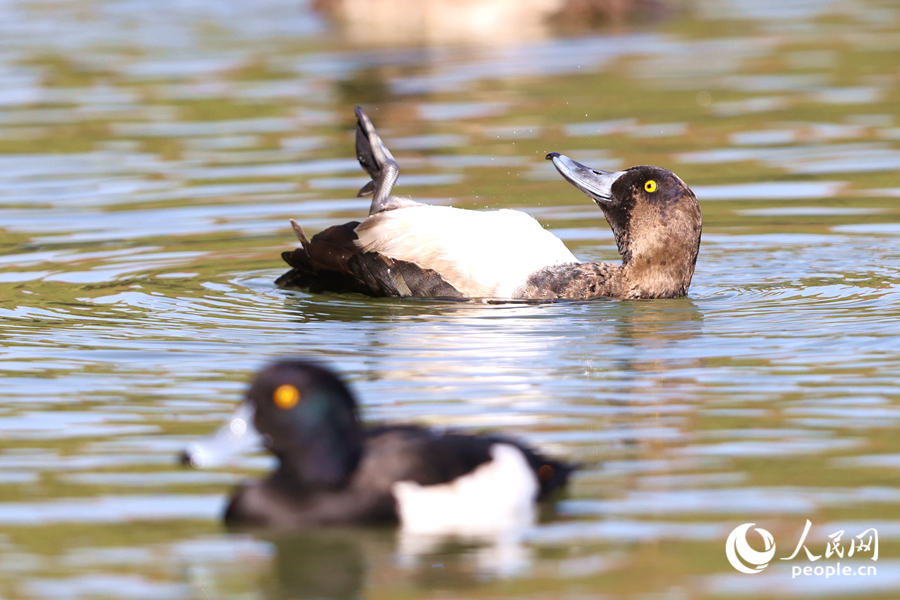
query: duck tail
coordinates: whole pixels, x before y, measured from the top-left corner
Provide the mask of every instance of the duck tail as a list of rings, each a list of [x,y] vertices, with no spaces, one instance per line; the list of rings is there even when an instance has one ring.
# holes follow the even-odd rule
[[[277,286],[304,288],[314,292],[325,291],[367,293],[353,274],[348,262],[352,256],[359,252],[352,243],[356,236],[353,230],[358,223],[354,222],[331,227],[308,239],[299,223],[292,219],[291,224],[302,246],[290,251],[282,252],[282,258],[293,268],[275,281]]]
[[[458,299],[464,297],[434,270],[425,269],[413,263],[394,259],[375,252],[366,252],[357,246],[356,221],[333,226],[308,239],[299,224],[292,220],[291,224],[302,246],[282,253],[282,258],[293,268],[274,281],[279,287],[305,289],[311,292],[358,293],[376,297],[425,297]]]
[[[538,469],[538,477],[540,489],[538,500],[544,500],[557,490],[565,487],[571,474],[578,466],[559,461],[553,460],[544,460],[542,465]]]
[[[540,452],[518,445],[526,457],[538,479],[539,487],[538,501],[542,501],[549,497],[557,490],[565,487],[570,476],[580,465],[572,464],[548,458]]]
[[[290,219],[290,222],[294,231],[302,245],[303,249],[306,250],[310,242],[307,238],[302,228],[298,222],[293,219]]]

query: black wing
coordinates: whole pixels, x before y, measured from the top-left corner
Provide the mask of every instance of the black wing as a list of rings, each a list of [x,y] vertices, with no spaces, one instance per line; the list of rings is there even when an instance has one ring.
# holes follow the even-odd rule
[[[292,251],[285,251],[281,257],[293,268],[274,282],[281,287],[296,287],[306,289],[312,292],[359,293],[375,297],[409,297],[461,299],[463,295],[433,270],[422,268],[414,263],[395,259],[373,252],[364,252],[354,244],[357,236],[354,230],[359,223],[353,222],[330,227],[308,240],[299,225],[292,221],[302,246]]]
[[[491,459],[490,447],[499,443],[514,445],[522,451],[532,468],[540,484],[539,500],[544,499],[554,490],[565,485],[574,467],[563,462],[549,459],[537,452],[515,441],[499,436],[481,436],[456,433],[442,433],[411,426],[378,428],[369,433],[366,445],[366,454],[371,460],[370,466],[375,467],[387,478],[392,479],[391,484],[396,481],[413,481],[421,485],[434,485],[446,483],[471,472]]]

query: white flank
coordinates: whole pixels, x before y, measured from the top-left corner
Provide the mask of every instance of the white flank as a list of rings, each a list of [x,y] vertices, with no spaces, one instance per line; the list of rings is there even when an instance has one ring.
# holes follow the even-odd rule
[[[515,291],[525,283],[530,274],[547,266],[579,262],[563,243],[528,214],[517,210],[473,211],[448,207],[423,205],[386,211],[369,217],[356,228],[359,246],[365,250],[379,253],[437,271],[445,280],[467,297],[478,298],[513,298]]]
[[[539,490],[538,480],[521,450],[510,444],[494,444],[490,449],[492,460],[478,467],[470,473],[445,484],[422,486],[414,482],[396,482],[393,487],[393,494],[397,501],[400,519],[404,531],[419,534],[441,534],[472,535],[487,534],[524,528],[533,524],[535,517],[535,503]]]

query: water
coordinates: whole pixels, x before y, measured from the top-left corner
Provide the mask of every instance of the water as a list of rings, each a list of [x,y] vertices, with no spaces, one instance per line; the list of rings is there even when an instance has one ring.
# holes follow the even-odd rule
[[[900,306],[900,108],[900,11],[891,3],[700,1],[660,21],[576,33],[540,28],[452,45],[385,47],[383,39],[345,36],[305,6],[294,3],[77,1],[0,4],[0,373],[0,598],[655,598],[840,596],[895,597],[900,589],[900,343],[896,337]],[[369,421],[403,421],[504,432],[583,465],[568,493],[535,529],[507,540],[424,540],[399,536],[391,529],[339,530],[287,536],[226,532],[217,520],[231,486],[272,466],[264,455],[209,472],[183,470],[174,457],[186,443],[214,430],[232,409],[252,371],[276,356],[308,356],[332,365],[349,379]],[[366,179],[353,158],[353,105],[363,104],[403,167],[398,193],[467,208],[515,207],[532,213],[586,261],[618,258],[602,215],[542,159],[551,149],[606,170],[646,163],[670,167],[696,190],[704,212],[704,242],[688,299],[494,306],[317,295],[276,289],[271,281],[286,269],[278,254],[296,245],[287,219],[297,218],[309,232],[366,214],[369,200],[353,198]],[[823,555],[829,534],[844,529],[843,544],[871,526],[880,532],[880,559],[844,557],[844,564],[877,566],[875,577],[791,577],[791,567],[833,564],[835,559],[774,561],[761,575],[741,575],[726,562],[724,543],[732,528],[751,521],[773,533],[779,558],[791,555],[807,519],[813,523],[807,547]]]

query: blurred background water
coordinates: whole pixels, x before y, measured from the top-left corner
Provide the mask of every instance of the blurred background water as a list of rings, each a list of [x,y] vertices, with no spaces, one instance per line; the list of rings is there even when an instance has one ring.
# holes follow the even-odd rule
[[[0,598],[513,598],[896,597],[900,588],[900,351],[897,335],[900,313],[900,5],[886,0],[622,0],[344,1],[7,0],[0,7]],[[198,472],[177,467],[174,455],[189,441],[213,431],[234,406],[250,374],[272,357],[300,355],[326,361],[344,373],[362,400],[365,418],[504,432],[583,465],[569,492],[532,532],[501,540],[414,540],[388,529],[331,531],[290,536],[227,533],[217,520],[230,487],[272,465],[260,455],[229,468]],[[532,213],[586,261],[619,258],[601,212],[556,174],[543,155],[556,150],[604,170],[651,163],[672,169],[693,187],[703,207],[705,230],[694,284],[685,300],[487,306],[320,295],[278,290],[271,281],[286,269],[278,254],[297,244],[287,220],[296,217],[309,232],[365,215],[370,200],[353,197],[366,180],[354,157],[352,108],[364,105],[403,169],[397,193],[471,209],[514,207]],[[807,518],[813,522],[808,548],[822,555],[828,534],[844,528],[846,540],[872,526],[881,534],[877,577],[791,578],[790,567],[812,565],[803,555],[749,577],[727,563],[723,543],[734,526],[752,521],[772,532],[783,557],[794,548]]]

